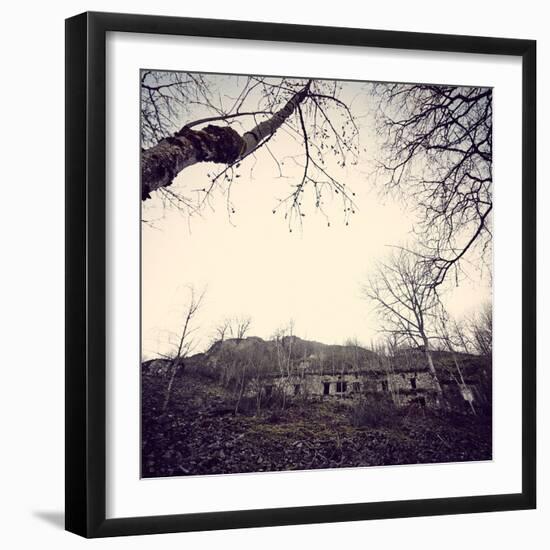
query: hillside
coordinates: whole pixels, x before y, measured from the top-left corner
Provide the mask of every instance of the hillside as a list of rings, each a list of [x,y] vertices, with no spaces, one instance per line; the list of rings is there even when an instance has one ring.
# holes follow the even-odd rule
[[[374,409],[353,408],[339,400],[307,402],[292,400],[282,409],[279,401],[267,402],[258,413],[254,400],[246,400],[239,412],[235,413],[233,395],[208,376],[192,370],[177,380],[172,402],[165,414],[160,411],[164,388],[161,377],[147,376],[143,378],[142,423],[142,476],[148,477],[180,476],[351,467],[490,460],[492,456],[491,417],[420,409],[415,407],[397,410],[386,402],[374,403]]]
[[[164,406],[170,375],[170,362],[163,359],[144,362],[142,368],[142,469],[144,477],[209,474],[478,460],[489,460],[492,455],[491,416],[491,368],[488,359],[469,355],[434,351],[434,361],[444,391],[441,406],[433,407],[433,389],[423,386],[428,379],[424,350],[402,350],[390,358],[355,345],[328,345],[295,337],[272,341],[249,337],[244,339],[217,342],[206,352],[184,359],[174,380],[168,404]],[[474,398],[472,409],[464,396],[461,384],[468,384]],[[326,396],[321,389],[328,385],[331,389]]]
[[[216,342],[205,352],[191,356],[185,360],[186,364],[199,368],[214,369],[230,357],[237,354],[241,356],[251,356],[262,362],[265,369],[276,371],[277,349],[282,350],[294,364],[299,364],[309,372],[328,372],[332,370],[336,372],[359,370],[377,372],[391,369],[398,372],[423,371],[427,368],[425,355],[422,349],[416,348],[400,349],[393,355],[390,366],[386,356],[358,345],[351,344],[345,345],[326,344],[289,335],[279,340],[265,340],[256,336],[250,336],[242,339],[228,339]],[[433,350],[432,354],[436,368],[444,375],[450,369],[455,368],[455,358],[464,374],[477,376],[481,371],[490,372],[490,361],[486,358],[470,354]],[[162,367],[167,361],[160,359],[145,361],[142,368],[145,373]]]

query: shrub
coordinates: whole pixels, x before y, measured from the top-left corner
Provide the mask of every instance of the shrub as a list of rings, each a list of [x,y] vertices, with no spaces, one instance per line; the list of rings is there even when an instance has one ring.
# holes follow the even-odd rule
[[[262,396],[261,407],[265,409],[277,410],[282,408],[285,402],[288,406],[289,399],[284,397],[283,391],[277,388],[275,388],[269,396]]]
[[[255,414],[257,407],[257,402],[255,397],[247,396],[242,396],[238,403],[238,413],[246,415],[247,414]]]
[[[358,427],[368,427],[372,428],[391,427],[399,425],[402,420],[401,412],[395,404],[390,399],[382,399],[374,397],[370,399],[361,399],[357,404],[352,407],[350,414],[350,419],[353,426]]]

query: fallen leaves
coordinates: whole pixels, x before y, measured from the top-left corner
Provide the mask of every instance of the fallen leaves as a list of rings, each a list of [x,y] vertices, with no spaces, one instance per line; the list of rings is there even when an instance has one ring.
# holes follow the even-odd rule
[[[446,462],[491,459],[491,419],[439,413],[406,417],[399,426],[374,429],[352,427],[346,407],[332,402],[291,403],[285,411],[265,410],[254,416],[234,415],[231,402],[219,392],[213,391],[212,382],[189,376],[179,380],[169,411],[165,415],[159,414],[163,383],[155,377],[144,377],[142,407],[142,476],[148,477],[218,474],[270,471]]]

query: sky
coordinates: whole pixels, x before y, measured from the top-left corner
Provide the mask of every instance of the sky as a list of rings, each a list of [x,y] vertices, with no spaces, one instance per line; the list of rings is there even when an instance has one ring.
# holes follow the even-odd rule
[[[372,306],[363,296],[362,286],[378,261],[383,260],[392,247],[410,242],[415,217],[402,202],[382,195],[373,174],[374,163],[381,151],[374,127],[374,101],[363,83],[346,83],[341,96],[352,107],[360,129],[361,156],[358,166],[337,167],[334,160],[327,155],[327,168],[355,194],[356,211],[347,224],[338,196],[326,199],[323,209],[328,218],[315,207],[313,194],[304,193],[302,227],[294,225],[291,232],[282,209],[273,212],[278,200],[287,195],[300,179],[302,169],[290,159],[285,161],[282,178],[271,154],[282,160],[301,152],[301,145],[282,131],[271,142],[271,153],[265,147],[243,162],[231,191],[231,200],[235,213],[227,209],[227,196],[220,191],[200,214],[191,216],[174,208],[162,208],[158,198],[146,201],[141,216],[150,223],[142,223],[142,354],[145,359],[169,352],[176,334],[181,328],[191,285],[199,292],[205,289],[205,298],[196,320],[194,338],[196,352],[203,351],[211,345],[216,325],[224,318],[248,315],[252,320],[250,334],[267,339],[279,328],[293,321],[297,336],[326,343],[343,343],[352,337],[367,346],[379,336],[377,318]],[[458,286],[453,285],[443,298],[449,314],[459,318],[472,312],[491,297],[488,280],[475,274]],[[208,181],[207,174],[221,167],[203,163],[184,169],[173,182],[173,188],[184,191],[203,188]],[[232,94],[236,83],[225,77],[221,92]],[[198,108],[181,117],[192,121],[204,115]]]

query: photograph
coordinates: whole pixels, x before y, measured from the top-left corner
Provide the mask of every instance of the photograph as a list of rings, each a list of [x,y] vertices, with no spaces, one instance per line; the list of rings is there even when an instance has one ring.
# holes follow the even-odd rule
[[[549,150],[550,36],[541,3],[531,0],[513,10],[471,0],[446,10],[437,1],[358,4],[350,0],[323,5],[285,0],[274,2],[87,2],[65,1],[6,3],[3,32],[5,87],[3,182],[8,193],[3,202],[2,308],[7,390],[2,397],[6,451],[2,455],[5,549],[86,550],[97,543],[106,549],[278,550],[307,547],[324,550],[355,543],[411,550],[539,549],[550,529],[550,475],[536,476],[550,460],[550,407],[542,394],[550,382],[544,332],[550,297],[543,271],[550,268],[549,162],[537,162],[537,153]],[[36,349],[40,360],[23,358]]]
[[[136,80],[140,95],[140,172],[141,220],[141,360],[140,368],[141,478],[299,471],[489,461],[493,459],[492,353],[493,331],[492,127],[493,89],[482,82],[455,83],[350,81],[310,77],[205,73],[143,68]]]

